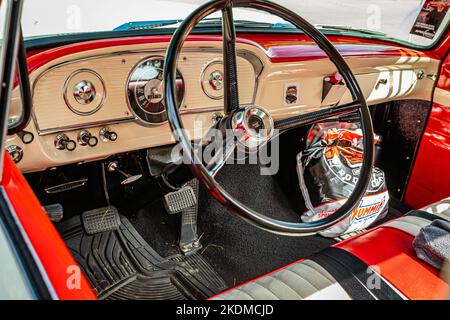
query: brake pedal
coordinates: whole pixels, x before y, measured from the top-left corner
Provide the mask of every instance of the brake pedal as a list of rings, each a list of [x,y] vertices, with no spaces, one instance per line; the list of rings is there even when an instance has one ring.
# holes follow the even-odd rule
[[[185,254],[191,253],[197,251],[201,246],[198,238],[197,231],[198,196],[198,191],[199,187],[197,179],[193,179],[184,187],[177,191],[164,195],[164,202],[167,212],[170,214],[181,212],[182,215],[181,219],[181,223],[179,243],[180,250]]]
[[[197,203],[196,195],[192,187],[188,185],[176,191],[168,193],[164,197],[164,203],[166,210],[169,214],[175,214],[187,209],[193,206]]]
[[[82,223],[87,234],[91,235],[104,232],[109,231],[117,230],[120,226],[120,218],[119,214],[117,210],[114,206],[109,206],[107,207],[97,208],[97,209],[86,211],[82,213],[81,218]]]

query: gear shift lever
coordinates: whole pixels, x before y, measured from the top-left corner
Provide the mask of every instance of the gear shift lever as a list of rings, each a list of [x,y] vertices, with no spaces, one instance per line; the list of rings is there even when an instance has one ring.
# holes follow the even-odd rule
[[[125,178],[121,183],[122,185],[126,185],[134,182],[142,178],[142,174],[132,175],[126,173],[120,169],[119,170],[118,163],[116,162],[110,162],[107,166],[108,173],[109,172],[117,172],[124,176]]]

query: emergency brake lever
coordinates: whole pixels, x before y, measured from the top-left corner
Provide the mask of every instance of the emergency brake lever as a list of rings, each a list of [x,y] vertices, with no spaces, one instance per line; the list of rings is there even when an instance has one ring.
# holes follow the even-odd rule
[[[126,185],[134,182],[142,178],[142,174],[132,175],[126,173],[120,169],[119,170],[118,163],[116,162],[110,162],[107,166],[108,173],[109,172],[117,172],[125,177],[125,179],[121,181],[122,186],[123,185]]]

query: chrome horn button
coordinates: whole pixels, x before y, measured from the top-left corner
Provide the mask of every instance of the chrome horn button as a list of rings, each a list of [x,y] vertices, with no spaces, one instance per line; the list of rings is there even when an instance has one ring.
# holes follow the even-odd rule
[[[270,140],[274,133],[274,121],[270,114],[264,109],[258,106],[248,106],[239,110],[233,114],[232,121],[232,127],[239,143],[244,146],[249,151],[253,151],[262,146]]]

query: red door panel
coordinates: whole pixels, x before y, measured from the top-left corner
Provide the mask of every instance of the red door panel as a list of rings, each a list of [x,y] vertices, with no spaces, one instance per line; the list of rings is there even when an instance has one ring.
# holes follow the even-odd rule
[[[420,146],[406,193],[405,202],[409,205],[415,208],[419,208],[435,202],[450,196],[450,57],[448,54],[446,58],[443,62],[440,75],[434,96],[434,100],[431,112]]]
[[[77,265],[59,234],[47,216],[38,200],[32,190],[23,176],[6,152],[5,151],[4,161],[2,187],[4,188],[6,195],[33,247],[59,299],[96,299],[96,297],[87,281],[80,271],[78,279],[70,276],[78,277],[77,270],[74,271]]]

